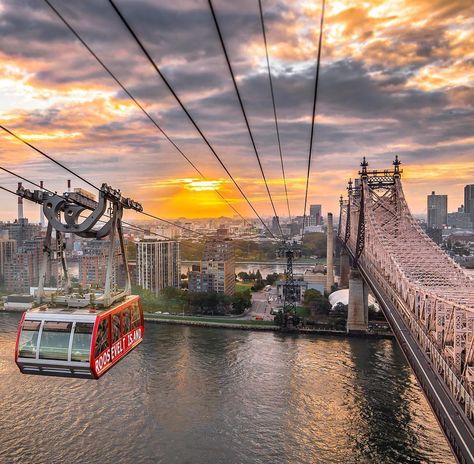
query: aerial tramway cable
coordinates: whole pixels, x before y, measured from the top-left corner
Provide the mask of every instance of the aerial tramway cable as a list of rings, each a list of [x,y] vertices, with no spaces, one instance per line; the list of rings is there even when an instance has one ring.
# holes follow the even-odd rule
[[[99,191],[100,189],[96,186],[58,161],[53,158],[27,141],[11,131],[3,125],[0,125],[0,128],[19,141],[28,146],[35,151],[48,159],[52,162],[59,166],[78,178],[91,187]]]
[[[136,231],[144,232],[144,233],[162,238],[168,240],[174,240],[170,237],[166,236],[127,222],[122,219],[121,222],[124,226],[124,228]],[[41,185],[10,170],[0,166],[0,170],[2,170],[8,173],[13,176],[18,178],[39,188],[49,193],[57,195],[63,198],[64,197]],[[1,186],[0,188],[12,194],[18,196],[22,196],[18,194],[18,193]],[[181,243],[184,245],[193,247],[193,245]],[[110,217],[106,214],[103,215],[110,220]],[[99,220],[100,223],[104,223],[106,221]],[[197,250],[199,248],[194,246]]]
[[[42,155],[57,165],[61,167],[90,186],[98,191],[101,189],[74,171],[55,159],[51,156],[36,147],[27,141],[4,126],[0,124],[0,128],[16,139],[29,147],[38,153]],[[186,227],[165,219],[159,217],[150,213],[143,211],[137,211],[138,213],[155,219],[168,224],[190,232],[194,234],[202,236],[207,237],[206,235],[200,232],[194,231]]]
[[[199,175],[203,180],[208,181],[206,177],[189,158],[157,122],[156,120],[131,93],[122,83],[111,70],[95,52],[91,48],[74,28],[54,6],[49,0],[44,0],[45,2],[58,17],[93,57],[136,105],[151,122],[180,154],[192,167]],[[213,190],[244,222],[248,224],[248,222],[242,215],[218,190]]]
[[[274,117],[277,140],[280,159],[281,165],[282,175],[284,183],[284,187],[289,219],[291,223],[291,214],[286,179],[280,135],[274,92],[272,75],[271,72],[267,41],[262,4],[261,0],[258,0],[259,7],[260,19],[262,30],[263,39],[265,48],[267,69],[268,73],[270,90]]]
[[[305,196],[304,205],[303,223],[302,232],[302,240],[303,240],[305,228],[308,193],[310,175],[312,156],[314,133],[315,120],[317,100],[318,94],[318,85],[319,79],[320,67],[322,44],[323,29],[325,8],[325,0],[322,0],[322,8],[320,20],[320,31],[318,43],[318,50],[317,55],[315,79],[314,88],[314,93],[312,113],[312,119],[310,141],[308,161],[306,180]]]
[[[219,39],[232,80],[233,84],[247,129],[251,142],[265,186],[273,211],[275,217],[276,217],[281,236],[284,238],[284,236],[280,222],[269,187],[267,181],[262,164],[248,119],[235,76],[225,44],[214,8],[211,0],[208,0],[208,2],[213,19],[218,35]]]
[[[14,192],[14,191],[2,186],[0,186],[0,190],[1,189],[5,191],[14,195],[17,195],[18,196],[16,192]]]
[[[111,5],[141,50],[164,83],[203,140],[226,173],[232,181],[242,196],[265,228],[273,238],[276,238],[253,205],[239,184],[235,179],[203,132],[181,100],[176,92],[161,71],[131,26],[118,8],[113,0],[108,0]]]

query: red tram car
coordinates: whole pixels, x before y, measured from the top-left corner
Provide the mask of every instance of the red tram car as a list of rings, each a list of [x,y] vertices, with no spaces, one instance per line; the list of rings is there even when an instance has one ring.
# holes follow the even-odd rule
[[[15,361],[22,373],[43,375],[98,379],[132,350],[143,341],[144,329],[143,312],[139,296],[127,296],[121,301],[106,309],[96,309],[90,306],[85,308],[50,308],[45,305],[29,310],[23,315],[18,332],[15,353]]]

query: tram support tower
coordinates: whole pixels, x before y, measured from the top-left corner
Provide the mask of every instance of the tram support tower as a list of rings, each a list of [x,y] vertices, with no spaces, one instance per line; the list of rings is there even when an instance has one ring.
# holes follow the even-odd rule
[[[131,294],[131,286],[121,221],[124,209],[143,210],[142,206],[138,203],[121,195],[120,191],[103,184],[99,191],[98,202],[92,194],[81,189],[77,189],[73,192],[67,191],[62,196],[55,193],[38,190],[31,191],[19,186],[17,193],[21,198],[25,198],[41,205],[45,217],[48,223],[43,251],[43,257],[36,299],[37,304],[47,303],[67,305],[73,307],[99,306],[105,308]],[[73,234],[85,238],[102,239],[108,237],[109,241],[109,252],[107,258],[107,265],[105,285],[102,291],[93,289],[86,291],[72,288],[65,256],[65,243],[64,239],[66,234]],[[45,280],[48,267],[54,258],[61,262],[62,271],[62,281],[57,290],[48,294],[45,290]],[[119,244],[120,255],[125,275],[125,285],[123,289],[116,288],[113,284],[113,270],[115,262],[115,251],[117,240]]]
[[[279,322],[283,327],[296,326],[299,324],[299,318],[296,313],[297,291],[297,285],[295,282],[293,274],[293,259],[300,255],[300,249],[295,241],[284,241],[279,248],[277,252],[277,256],[286,258],[285,282],[283,288],[283,310]]]

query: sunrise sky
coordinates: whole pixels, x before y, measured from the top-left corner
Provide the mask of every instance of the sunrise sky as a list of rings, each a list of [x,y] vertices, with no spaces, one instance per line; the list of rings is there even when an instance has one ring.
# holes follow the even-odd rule
[[[140,101],[209,180],[204,182],[119,88],[42,0],[0,0],[0,122],[95,183],[107,182],[142,203],[146,210],[165,217],[207,217],[234,214],[212,190],[217,189],[244,215],[251,217],[251,211],[184,115],[105,0],[70,1],[50,0]],[[327,1],[309,203],[322,203],[324,211],[338,212],[338,199],[364,154],[372,167],[388,168],[395,154],[400,155],[404,170],[404,189],[413,213],[426,213],[426,197],[432,190],[449,195],[448,209],[453,212],[462,202],[463,185],[474,182],[474,2],[470,0],[404,0]],[[271,215],[271,210],[206,0],[117,0],[119,6],[261,215]],[[321,1],[263,0],[265,18],[292,214],[302,214]],[[257,0],[214,0],[216,10],[278,212],[284,218],[286,208]],[[1,165],[36,181],[43,180],[49,189],[64,191],[69,174],[2,132],[0,136]],[[0,218],[11,219],[16,216],[16,200],[3,191],[0,195]],[[0,173],[0,185],[11,188],[18,182],[6,173]],[[32,219],[37,219],[32,206],[27,207]],[[84,187],[79,180],[73,179],[73,186]]]

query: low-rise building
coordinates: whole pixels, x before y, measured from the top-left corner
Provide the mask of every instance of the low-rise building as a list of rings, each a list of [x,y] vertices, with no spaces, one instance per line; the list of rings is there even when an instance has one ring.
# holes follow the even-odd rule
[[[195,266],[188,274],[188,289],[192,292],[211,292],[224,293],[232,296],[235,292],[235,259],[233,243],[229,240],[219,240],[213,239],[206,241],[203,255],[199,269]]]

